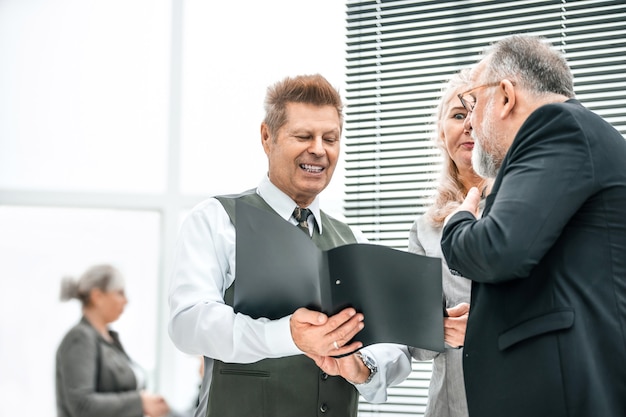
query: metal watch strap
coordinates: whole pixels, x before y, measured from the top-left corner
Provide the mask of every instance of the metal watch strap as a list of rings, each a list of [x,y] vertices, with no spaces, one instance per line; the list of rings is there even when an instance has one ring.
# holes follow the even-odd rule
[[[354,385],[363,385],[369,383],[373,378],[376,373],[377,373],[378,369],[375,363],[371,358],[366,355],[365,355],[360,352],[356,352],[355,355],[361,359],[365,366],[369,369],[370,373],[368,377],[364,382],[360,383],[354,383]]]

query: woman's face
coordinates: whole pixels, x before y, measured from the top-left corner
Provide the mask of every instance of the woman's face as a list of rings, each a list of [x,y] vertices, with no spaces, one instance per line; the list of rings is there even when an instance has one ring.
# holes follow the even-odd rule
[[[461,86],[455,91],[450,96],[444,105],[441,119],[440,140],[451,158],[455,163],[459,170],[463,171],[467,169],[471,169],[471,159],[474,142],[470,135],[470,132],[464,129],[464,123],[467,116],[467,112],[456,95],[463,91],[465,86]]]
[[[123,289],[118,289],[116,290],[112,290],[101,292],[96,305],[102,318],[107,324],[116,321],[121,316],[128,301],[126,297]]]

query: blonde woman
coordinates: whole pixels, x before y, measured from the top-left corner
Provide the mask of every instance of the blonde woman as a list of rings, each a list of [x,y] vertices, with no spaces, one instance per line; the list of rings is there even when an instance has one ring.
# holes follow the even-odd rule
[[[339,374],[350,381],[356,381],[364,375],[377,375],[364,383],[358,384],[360,393],[366,401],[383,404],[387,399],[387,388],[403,381],[411,372],[411,358],[418,360],[433,360],[433,370],[429,391],[429,396],[425,417],[468,417],[462,365],[463,345],[468,317],[471,285],[469,280],[460,276],[452,275],[443,259],[440,244],[442,230],[445,217],[461,204],[470,188],[476,187],[486,192],[491,183],[477,175],[472,168],[472,153],[474,143],[464,124],[468,113],[456,95],[467,89],[467,74],[464,70],[451,78],[444,90],[437,112],[435,131],[435,140],[443,155],[444,163],[434,202],[424,215],[417,218],[410,231],[409,251],[419,254],[441,258],[443,263],[442,274],[442,284],[448,317],[444,318],[444,334],[446,349],[441,353],[394,344],[373,344],[360,351],[367,353],[368,360],[365,364],[355,354],[340,358],[317,358],[316,362],[326,372],[333,375]]]

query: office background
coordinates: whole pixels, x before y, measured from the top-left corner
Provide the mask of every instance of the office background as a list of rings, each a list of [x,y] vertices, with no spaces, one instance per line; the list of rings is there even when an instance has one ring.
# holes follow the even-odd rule
[[[320,72],[341,90],[347,102],[343,160],[331,186],[322,195],[324,208],[361,228],[374,242],[405,249],[409,225],[428,203],[440,160],[430,141],[432,115],[442,82],[453,72],[474,62],[483,46],[503,35],[521,31],[545,35],[561,46],[572,66],[579,98],[626,134],[626,6],[623,1],[387,1],[285,0],[230,2],[187,0],[0,0],[0,317],[0,416],[22,413],[54,417],[54,353],[62,335],[81,316],[78,303],[57,301],[61,276],[78,275],[95,262],[112,262],[126,274],[129,303],[123,316],[115,325],[129,354],[148,371],[150,389],[163,393],[176,409],[187,409],[196,398],[199,360],[176,351],[166,333],[168,272],[178,225],[189,208],[208,195],[243,190],[255,185],[264,173],[266,161],[258,139],[266,86],[286,75]],[[382,405],[361,404],[360,415],[420,415],[424,409],[430,364],[415,363],[413,377],[392,391],[389,403]]]

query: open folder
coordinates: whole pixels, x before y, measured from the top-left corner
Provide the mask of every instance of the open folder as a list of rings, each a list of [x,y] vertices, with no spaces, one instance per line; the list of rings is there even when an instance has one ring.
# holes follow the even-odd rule
[[[437,351],[444,351],[443,331],[441,259],[409,253],[376,244],[350,244],[323,251],[303,231],[276,215],[237,200],[236,205],[236,276],[234,291],[234,310],[255,318],[277,319],[292,314],[298,307],[305,307],[331,315],[350,305],[365,315],[364,327],[354,339],[362,342],[365,346],[376,343],[397,343]]]

